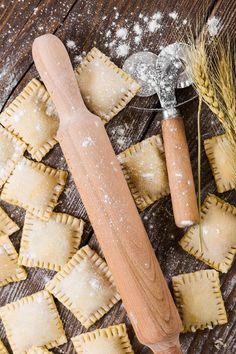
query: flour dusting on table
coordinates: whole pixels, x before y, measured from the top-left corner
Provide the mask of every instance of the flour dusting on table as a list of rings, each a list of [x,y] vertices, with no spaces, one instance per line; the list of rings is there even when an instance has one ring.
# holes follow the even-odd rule
[[[220,24],[220,19],[218,17],[214,16],[208,19],[210,20],[207,21],[207,25],[208,31],[210,35],[210,36],[214,37],[219,34],[218,33],[221,27]]]
[[[104,38],[103,46],[107,48],[108,54],[112,57],[121,58],[125,58],[132,53],[142,50],[152,50],[152,45],[157,42],[160,43],[159,49],[160,49],[167,44],[162,42],[162,37],[165,31],[170,24],[170,21],[173,29],[177,31],[189,24],[187,18],[181,19],[180,15],[176,10],[169,13],[165,13],[160,11],[157,11],[151,15],[148,15],[141,13],[134,19],[132,11],[129,18],[126,18],[120,25],[120,15],[116,7],[114,7],[111,16],[113,16],[113,21],[105,31],[106,32],[100,31],[100,35]],[[67,48],[74,54],[76,54],[73,59],[74,63],[80,63],[85,55],[87,53],[78,53],[75,41],[69,38],[66,42]],[[103,16],[101,20],[105,21],[109,20],[109,16]],[[149,39],[147,48],[145,45],[144,39],[148,38]],[[95,47],[97,44],[95,41],[94,43]],[[82,20],[81,27],[83,24]]]

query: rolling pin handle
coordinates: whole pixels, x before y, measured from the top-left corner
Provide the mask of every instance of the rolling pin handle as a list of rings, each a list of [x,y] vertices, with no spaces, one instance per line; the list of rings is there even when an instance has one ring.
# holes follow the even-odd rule
[[[182,354],[181,348],[177,346],[173,346],[175,347],[167,348],[169,349],[163,351],[157,350],[153,350],[152,348],[153,353],[156,354]]]
[[[154,354],[182,354],[181,346],[180,345],[179,338],[175,336],[171,337],[173,338],[169,338],[169,340],[164,343],[159,342],[158,344],[154,344],[150,345],[149,346]]]

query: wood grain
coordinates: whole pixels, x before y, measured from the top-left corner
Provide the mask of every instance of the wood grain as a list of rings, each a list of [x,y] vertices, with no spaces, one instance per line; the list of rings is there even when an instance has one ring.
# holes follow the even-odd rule
[[[166,158],[166,162],[173,210],[175,223],[180,228],[184,228],[187,226],[193,225],[199,222],[199,215],[195,190],[191,165],[183,118],[178,115],[177,117],[171,117],[162,121],[162,133]]]
[[[115,63],[122,66],[124,57],[118,58],[111,48],[106,46],[115,36],[116,27],[129,27],[129,41],[133,38],[133,24],[140,21],[139,15],[149,16],[159,11],[163,12],[163,30],[154,34],[144,33],[142,40],[138,45],[131,44],[131,53],[147,48],[152,51],[158,51],[160,46],[186,37],[188,26],[177,26],[175,21],[168,15],[175,10],[179,15],[179,25],[186,18],[194,31],[197,20],[202,26],[211,12],[221,17],[222,29],[227,28],[234,35],[236,27],[235,15],[236,5],[235,0],[192,0],[145,0],[116,1],[110,0],[41,0],[17,1],[6,0],[0,2],[0,46],[1,50],[0,65],[0,108],[6,106],[23,88],[28,81],[37,74],[32,62],[31,45],[35,37],[46,32],[55,33],[66,43],[67,40],[75,40],[76,48],[69,49],[72,62],[76,66],[76,57],[84,51],[88,51],[95,45],[106,54],[111,56]],[[204,264],[182,250],[177,243],[184,232],[174,226],[170,197],[164,197],[142,213],[143,221],[163,271],[169,283],[172,276],[186,272],[207,268]],[[236,311],[236,266],[235,262],[227,274],[221,276],[222,291],[229,317],[228,325],[215,327],[212,331],[207,330],[181,335],[181,342],[184,353],[193,354],[232,354],[236,352],[236,327],[235,323]],[[157,96],[146,99],[135,98],[124,111],[120,112],[106,127],[114,148],[117,153],[144,138],[160,132],[160,118],[155,113],[137,110],[132,106],[154,107],[158,104]],[[29,275],[26,281],[3,287],[0,291],[0,301],[2,305],[43,288],[45,283],[53,276],[53,272],[31,268],[27,270]],[[198,103],[195,99],[181,108],[184,119],[195,181],[197,183],[197,162],[196,119]],[[151,354],[150,350],[140,344],[134,334],[123,306],[120,302],[107,315],[90,329],[105,327],[113,323],[126,321],[135,354]],[[86,214],[74,184],[71,178],[57,208],[58,211],[66,211],[76,216],[80,216],[87,220]],[[56,301],[68,338],[85,330],[68,310]],[[209,192],[217,193],[209,164],[202,150],[202,199]],[[219,128],[209,110],[204,106],[202,114],[202,131],[203,139],[215,134]],[[45,157],[44,162],[52,166],[67,168],[59,144]],[[1,202],[1,204],[19,225],[23,226],[24,216],[23,211]],[[66,345],[52,351],[55,353],[75,353],[71,341]],[[220,196],[236,205],[236,195],[233,190]],[[83,239],[84,245],[91,236],[92,231],[88,221]],[[21,231],[10,237],[18,250],[19,247]],[[214,344],[219,337],[226,343],[218,351]],[[99,250],[99,245],[93,235],[89,243],[94,249]],[[2,325],[0,325],[0,335],[10,352]],[[180,101],[190,95],[188,90],[178,94]],[[113,34],[107,39],[106,35],[109,28]]]

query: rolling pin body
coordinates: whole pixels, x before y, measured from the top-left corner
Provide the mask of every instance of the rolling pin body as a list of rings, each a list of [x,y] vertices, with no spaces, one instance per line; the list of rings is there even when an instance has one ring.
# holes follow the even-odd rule
[[[35,40],[33,48],[33,54],[36,66],[55,104],[60,117],[60,126],[58,134],[58,139],[96,235],[100,243],[106,259],[131,321],[139,340],[148,346],[156,353],[180,353],[178,335],[181,328],[181,322],[177,311],[151,245],[124,177],[119,163],[113,150],[103,124],[99,118],[89,112],[83,103],[68,55],[63,45],[55,36],[45,35]]]

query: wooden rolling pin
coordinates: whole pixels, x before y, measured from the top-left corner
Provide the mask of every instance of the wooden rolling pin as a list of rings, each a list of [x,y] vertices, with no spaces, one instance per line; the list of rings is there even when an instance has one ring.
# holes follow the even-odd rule
[[[35,39],[33,46],[33,56],[37,69],[53,100],[60,118],[60,127],[58,133],[58,139],[66,158],[69,167],[97,237],[99,241],[135,331],[140,341],[151,348],[154,353],[180,354],[179,334],[182,325],[178,313],[138,212],[102,122],[99,118],[88,111],[82,99],[69,57],[62,42],[53,35],[47,34]]]

